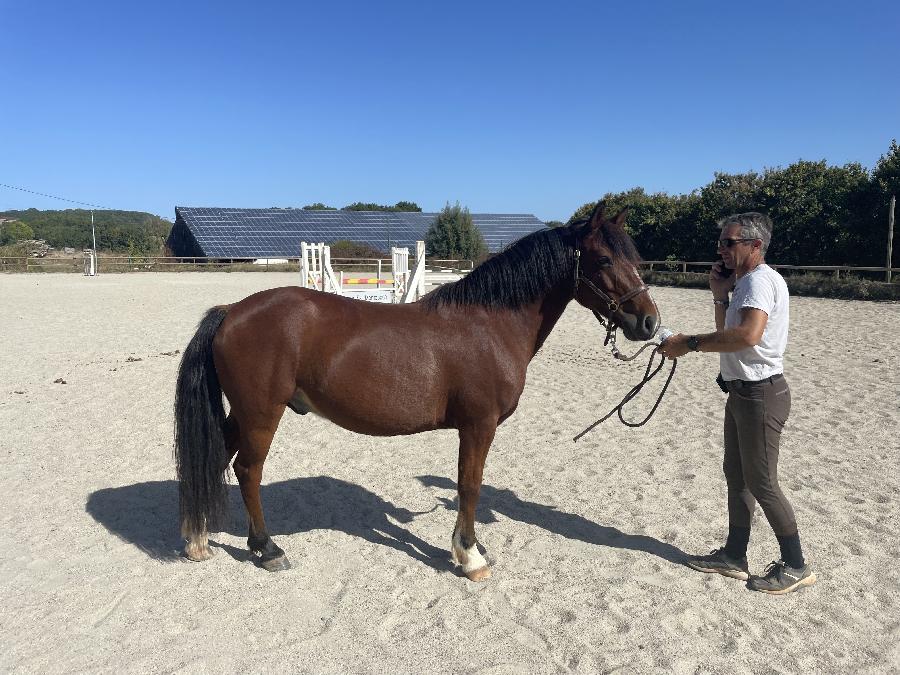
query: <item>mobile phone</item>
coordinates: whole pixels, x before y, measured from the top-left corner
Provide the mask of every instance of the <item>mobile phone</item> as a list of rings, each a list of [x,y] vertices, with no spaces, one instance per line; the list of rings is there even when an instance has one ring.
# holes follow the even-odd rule
[[[717,276],[721,279],[727,279],[731,277],[734,273],[734,271],[724,267],[724,264],[719,264],[714,268]]]

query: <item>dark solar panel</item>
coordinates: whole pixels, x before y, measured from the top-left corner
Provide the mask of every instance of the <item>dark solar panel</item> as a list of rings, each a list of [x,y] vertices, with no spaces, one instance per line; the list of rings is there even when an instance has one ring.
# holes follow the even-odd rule
[[[313,211],[297,209],[248,209],[176,207],[176,226],[180,223],[187,227],[205,256],[227,258],[295,258],[300,255],[300,241],[332,243],[341,239],[365,243],[387,253],[391,246],[409,247],[414,252],[417,240],[424,240],[427,231],[437,214],[415,212]],[[521,214],[471,214],[474,223],[481,232],[490,251],[495,252],[519,238],[547,226],[533,215]],[[175,255],[192,255],[174,250]]]

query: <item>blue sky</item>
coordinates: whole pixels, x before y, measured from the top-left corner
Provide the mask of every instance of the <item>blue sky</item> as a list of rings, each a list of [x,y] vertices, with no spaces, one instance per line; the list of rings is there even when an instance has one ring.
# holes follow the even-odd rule
[[[0,183],[115,208],[147,211],[173,219],[175,205],[255,207],[414,201],[428,211],[457,200],[474,212],[532,213],[544,220],[566,220],[577,207],[606,193],[641,186],[651,192],[685,193],[711,182],[714,172],[758,171],[804,159],[872,166],[900,133],[900,3],[546,2],[255,2],[47,2],[0,0]],[[0,187],[0,209],[72,207],[59,201]]]

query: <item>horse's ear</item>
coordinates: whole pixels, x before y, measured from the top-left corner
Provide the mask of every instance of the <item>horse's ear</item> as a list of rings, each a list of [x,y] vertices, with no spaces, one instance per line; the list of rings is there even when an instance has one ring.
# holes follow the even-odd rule
[[[597,226],[602,222],[606,204],[605,205],[605,200],[601,199],[596,204],[591,214],[590,220],[591,226]]]
[[[616,226],[624,226],[626,221],[629,209],[626,207],[615,217],[613,221]]]

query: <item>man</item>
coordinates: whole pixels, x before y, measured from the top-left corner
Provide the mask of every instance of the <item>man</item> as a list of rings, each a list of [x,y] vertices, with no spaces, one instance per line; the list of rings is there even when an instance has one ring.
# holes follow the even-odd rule
[[[772,221],[763,214],[753,212],[732,215],[719,222],[721,233],[717,245],[721,259],[712,267],[709,283],[713,296],[716,332],[700,335],[674,335],[664,342],[660,351],[673,360],[691,351],[720,352],[720,368],[728,393],[724,424],[724,469],[728,490],[729,533],[725,545],[707,555],[690,558],[686,565],[696,570],[746,580],[751,589],[773,594],[784,594],[815,583],[816,577],[804,560],[793,508],[778,485],[777,470],[780,436],[790,410],[790,391],[783,374],[783,355],[787,344],[789,313],[789,293],[783,277],[765,263],[764,257],[771,238]],[[781,559],[768,565],[762,577],[750,577],[746,557],[752,518],[757,500],[776,535],[781,549]]]

